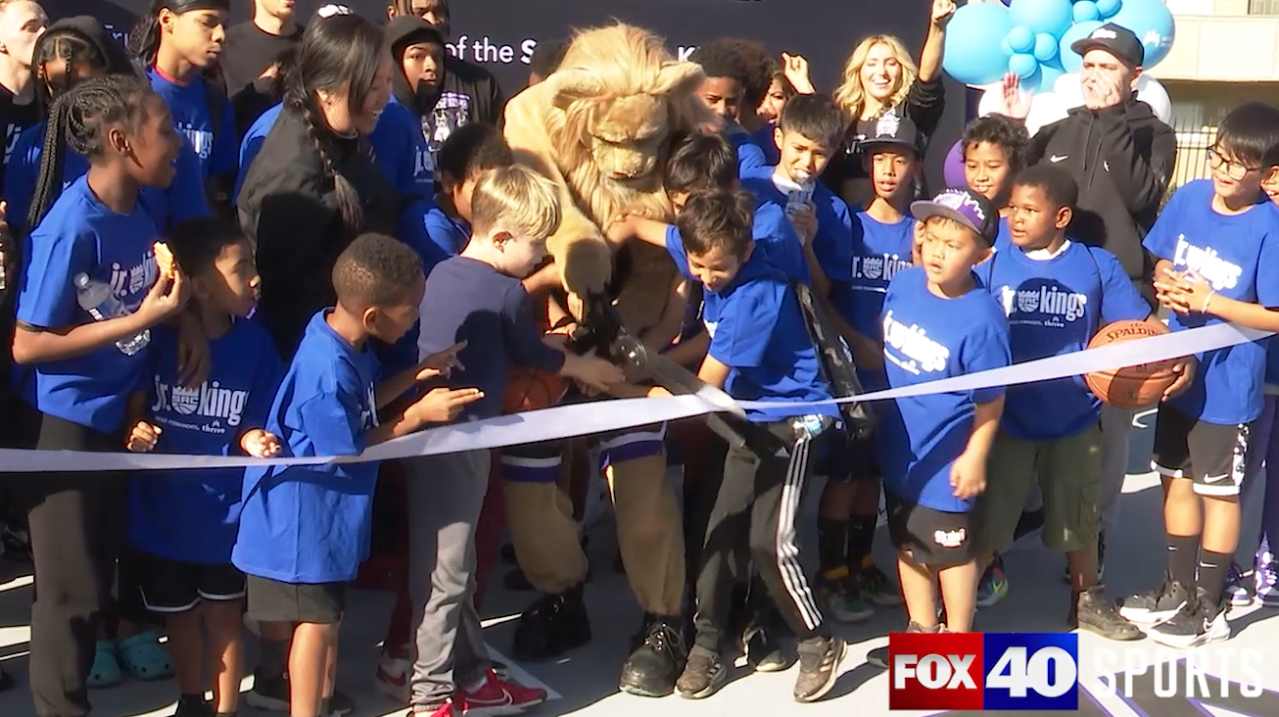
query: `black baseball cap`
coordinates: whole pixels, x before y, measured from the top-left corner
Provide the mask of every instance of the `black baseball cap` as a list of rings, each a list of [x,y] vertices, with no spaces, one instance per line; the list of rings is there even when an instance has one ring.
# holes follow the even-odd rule
[[[993,245],[999,234],[999,214],[993,204],[983,196],[966,188],[947,188],[931,200],[915,201],[910,206],[912,217],[921,222],[935,216],[946,217],[969,228],[985,239],[988,245]]]
[[[1069,48],[1081,56],[1093,49],[1103,49],[1133,67],[1141,67],[1144,61],[1144,46],[1134,33],[1128,29],[1113,23],[1107,23],[1097,28],[1086,37],[1075,41]]]
[[[898,115],[895,110],[890,110],[875,121],[874,126],[858,144],[858,148],[863,151],[869,151],[875,147],[882,146],[897,146],[910,148],[918,155],[920,151],[920,134],[915,124],[907,117]]]

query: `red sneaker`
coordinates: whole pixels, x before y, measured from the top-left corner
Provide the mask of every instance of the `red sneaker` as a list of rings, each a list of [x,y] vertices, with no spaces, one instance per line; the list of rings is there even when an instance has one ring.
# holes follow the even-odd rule
[[[526,687],[514,682],[500,680],[491,669],[484,683],[479,689],[470,692],[458,690],[454,701],[460,714],[469,717],[495,717],[520,714],[524,710],[544,702],[547,698],[547,693],[544,689]]]
[[[434,711],[429,713],[412,710],[409,711],[406,717],[458,717],[461,713],[455,707],[454,702],[450,701],[442,705]]]

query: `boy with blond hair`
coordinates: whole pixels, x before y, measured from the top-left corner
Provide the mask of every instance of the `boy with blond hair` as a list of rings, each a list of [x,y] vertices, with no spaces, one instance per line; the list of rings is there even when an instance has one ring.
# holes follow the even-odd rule
[[[482,396],[468,405],[460,395],[457,416],[468,421],[501,415],[504,392],[512,367],[526,367],[569,377],[601,390],[624,379],[622,370],[595,356],[578,356],[543,341],[523,279],[543,262],[547,238],[559,225],[560,209],[555,186],[525,167],[516,166],[495,169],[481,176],[471,197],[472,235],[460,254],[436,265],[427,281],[421,305],[420,352],[435,353],[435,347],[466,343],[458,358],[462,367],[447,378],[447,387],[463,391],[475,386]],[[522,709],[544,702],[547,692],[500,680],[492,671],[474,606],[475,528],[488,486],[490,452],[483,450],[416,458],[406,464],[410,521],[410,592],[414,606],[415,660],[410,681],[413,714],[445,715],[489,708]]]

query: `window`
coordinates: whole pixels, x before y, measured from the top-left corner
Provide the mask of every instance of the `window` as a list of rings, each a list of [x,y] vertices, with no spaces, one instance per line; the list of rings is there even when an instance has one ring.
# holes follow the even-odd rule
[[[1248,15],[1279,16],[1279,0],[1249,0],[1248,11]]]

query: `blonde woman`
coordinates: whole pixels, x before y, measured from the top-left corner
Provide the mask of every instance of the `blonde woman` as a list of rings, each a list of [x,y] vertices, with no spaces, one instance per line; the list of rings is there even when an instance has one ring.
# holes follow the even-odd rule
[[[954,0],[933,0],[928,34],[917,66],[900,39],[886,35],[876,35],[863,40],[854,51],[845,66],[842,83],[832,96],[844,111],[849,122],[844,151],[829,165],[824,180],[851,206],[862,207],[871,197],[870,182],[856,145],[862,138],[873,134],[878,120],[891,112],[910,119],[925,139],[934,133],[942,115],[945,101],[942,74],[944,27],[957,8]]]

